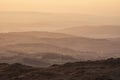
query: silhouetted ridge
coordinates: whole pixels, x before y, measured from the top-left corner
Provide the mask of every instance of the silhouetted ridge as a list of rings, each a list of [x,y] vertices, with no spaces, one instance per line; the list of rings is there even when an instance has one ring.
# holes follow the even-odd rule
[[[7,67],[7,69],[12,71],[13,69],[13,71],[16,70],[24,70],[31,69],[33,67],[23,65],[19,63],[15,63],[10,65]]]
[[[79,62],[67,63],[61,66],[78,66],[81,65],[79,66],[90,65],[114,65],[115,67],[115,65],[119,66],[120,64],[120,58],[111,58],[104,60],[90,61],[81,61]],[[53,66],[55,66],[54,64]],[[57,66],[57,65],[56,64],[56,66]]]
[[[9,64],[1,63],[0,66],[3,66],[1,67],[0,68],[0,79],[3,80],[120,80],[120,58],[114,59],[116,58],[110,58],[105,60],[91,61],[84,61],[71,63],[67,63],[62,65],[58,65],[56,64],[47,68],[35,68],[28,66],[17,63],[13,64]]]

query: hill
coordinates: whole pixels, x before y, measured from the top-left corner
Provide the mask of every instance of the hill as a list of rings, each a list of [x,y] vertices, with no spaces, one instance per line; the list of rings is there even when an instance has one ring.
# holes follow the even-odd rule
[[[0,58],[1,62],[7,62],[11,63],[16,62],[28,64],[32,66],[37,66],[43,65],[42,66],[48,65],[46,66],[56,63],[60,64],[58,63],[72,62],[78,60],[91,60],[102,59],[112,57],[118,57],[120,56],[119,51],[120,53],[120,46],[119,41],[112,41],[112,39],[95,39],[82,37],[78,37],[70,35],[60,33],[44,32],[15,32],[13,33],[1,33],[0,36]],[[53,58],[48,59],[46,58],[52,54],[54,56],[59,56],[55,59],[51,59]],[[44,60],[43,57],[41,60],[41,56],[42,58],[44,53],[47,56]],[[24,58],[27,58],[27,62],[24,60]],[[36,57],[40,58],[36,60]],[[65,58],[62,60],[63,56]],[[9,58],[14,58],[10,60]],[[34,62],[33,63],[29,63],[31,62],[29,61]],[[42,63],[39,65],[37,64],[40,63]],[[35,62],[37,62],[38,63],[34,63]]]
[[[94,38],[113,38],[120,37],[120,26],[116,26],[112,25],[114,26],[84,26],[80,27],[82,26],[78,27],[75,27],[67,28],[55,31],[57,32],[69,34],[77,36],[89,37]]]
[[[9,64],[1,63],[0,66],[0,79],[5,80],[42,80],[40,79],[45,80],[120,80],[120,66],[119,68],[120,64],[120,58],[116,59],[110,58],[112,59],[97,61],[90,61],[80,62],[68,63],[61,65],[54,65],[47,68],[36,68],[28,66],[23,65],[18,63],[13,64]]]

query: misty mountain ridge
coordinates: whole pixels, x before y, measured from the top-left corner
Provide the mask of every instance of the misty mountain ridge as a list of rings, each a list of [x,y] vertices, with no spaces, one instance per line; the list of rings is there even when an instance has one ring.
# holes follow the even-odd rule
[[[119,41],[113,41],[109,39],[96,39],[81,37],[70,35],[64,34],[64,33],[46,32],[37,32],[31,31],[33,32],[21,32],[5,33],[1,33],[0,36],[0,56],[1,62],[7,62],[11,63],[18,62],[31,65],[32,66],[47,66],[56,63],[60,64],[58,63],[74,62],[80,60],[91,60],[102,59],[112,57],[118,57],[120,56],[119,54],[120,50],[119,47],[120,47]],[[49,57],[52,53],[52,56],[56,56],[58,57],[54,59],[53,57],[49,58]],[[47,54],[45,58],[41,58],[44,57],[43,54]],[[38,57],[37,59],[35,58]],[[36,55],[38,56],[35,56]],[[65,59],[62,59],[63,58]]]
[[[69,34],[77,36],[81,36],[80,37],[82,36],[84,37],[97,38],[115,38],[120,37],[120,26],[116,26],[112,25],[114,26],[111,25],[109,26],[83,26],[75,27],[67,28],[55,31],[57,32]]]

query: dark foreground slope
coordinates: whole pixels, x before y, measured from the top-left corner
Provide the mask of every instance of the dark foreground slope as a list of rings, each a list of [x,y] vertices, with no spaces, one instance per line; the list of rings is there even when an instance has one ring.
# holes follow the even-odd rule
[[[72,63],[68,63],[61,65],[54,65],[50,67],[46,68],[35,68],[28,66],[22,65],[17,63],[15,64],[2,64],[1,62],[0,67],[0,80],[120,80],[120,59],[107,59],[109,60],[94,61],[78,62]]]

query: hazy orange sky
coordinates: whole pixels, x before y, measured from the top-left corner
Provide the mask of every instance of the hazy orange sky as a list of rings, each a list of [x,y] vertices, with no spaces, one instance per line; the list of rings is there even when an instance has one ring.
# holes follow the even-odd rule
[[[84,14],[99,15],[114,16],[119,16],[120,12],[120,0],[0,0],[0,11],[28,11],[43,12],[58,13],[77,13]]]
[[[51,31],[56,30],[60,28],[72,27],[76,26],[87,25],[120,25],[120,0],[0,0],[0,32],[20,31],[33,30],[40,30]],[[47,14],[41,14],[42,13],[49,13]],[[57,13],[55,14],[50,14],[52,13]],[[31,12],[35,12],[36,13],[31,13]],[[40,12],[40,15],[39,13],[37,12]],[[5,13],[7,12],[8,14]],[[16,12],[18,13],[13,13]],[[63,14],[58,14],[61,13]],[[27,15],[26,13],[27,11]],[[20,12],[22,13],[19,13]],[[64,14],[65,13],[67,14]]]

